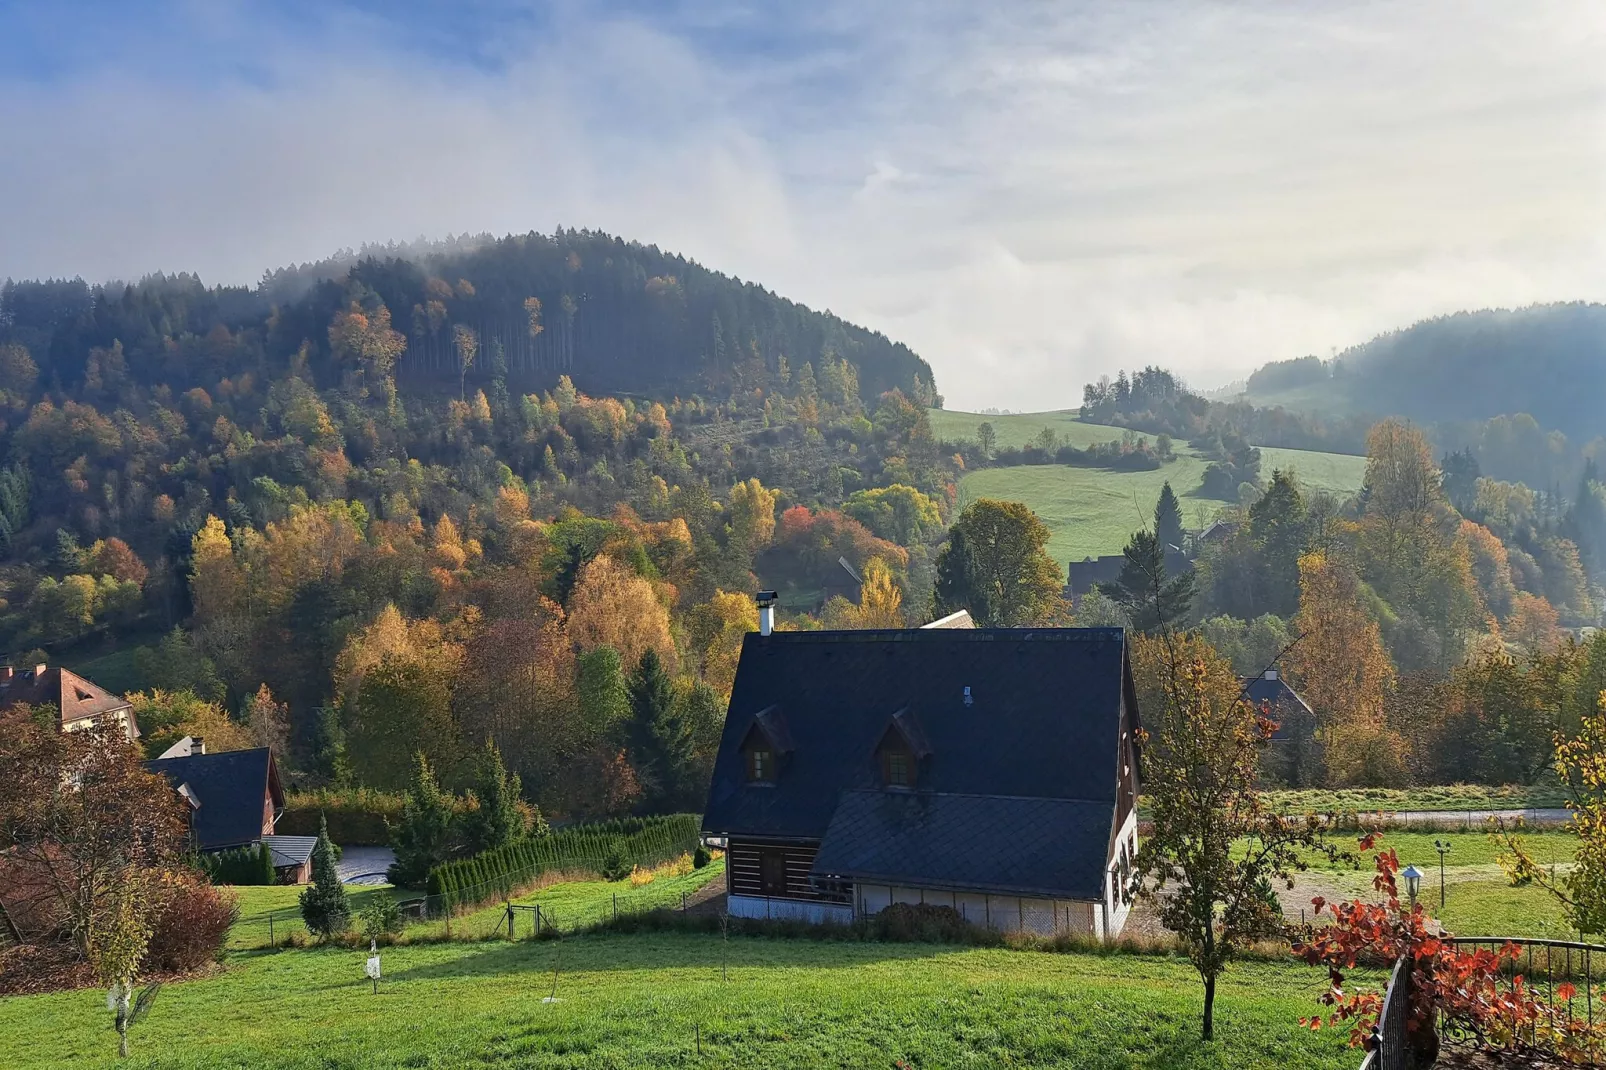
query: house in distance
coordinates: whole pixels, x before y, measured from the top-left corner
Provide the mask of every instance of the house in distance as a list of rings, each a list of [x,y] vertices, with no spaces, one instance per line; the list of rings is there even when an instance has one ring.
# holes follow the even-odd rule
[[[131,704],[127,700],[64,668],[40,664],[19,669],[9,665],[0,667],[0,708],[21,704],[53,707],[59,712],[61,729],[65,732],[81,731],[94,727],[115,727],[133,741],[141,736]]]
[[[1136,844],[1138,712],[1124,633],[1121,629],[973,630],[962,625],[897,631],[772,632],[770,616],[762,612],[760,631],[746,636],[705,810],[703,834],[727,842],[727,908],[732,915],[846,922],[902,902],[950,907],[971,923],[997,929],[1112,937],[1120,932],[1130,909],[1125,889]]]

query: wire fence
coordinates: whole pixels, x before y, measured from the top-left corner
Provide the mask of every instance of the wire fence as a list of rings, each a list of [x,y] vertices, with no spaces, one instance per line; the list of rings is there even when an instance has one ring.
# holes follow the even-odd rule
[[[722,864],[694,871],[689,857],[699,843],[695,838],[666,847],[637,863],[637,870],[651,872],[652,880],[636,885],[628,879],[605,882],[599,877],[610,858],[569,858],[560,869],[545,867],[524,874],[519,882],[499,880],[459,889],[453,897],[386,890],[396,897],[406,939],[480,940],[504,935],[522,939],[539,931],[570,932],[623,915],[658,909],[689,910],[694,896],[724,872]],[[298,908],[290,907],[249,915],[232,926],[226,946],[230,950],[255,950],[312,939]],[[368,892],[353,892],[353,929],[361,928],[357,916]],[[676,862],[682,862],[685,872],[654,872]]]

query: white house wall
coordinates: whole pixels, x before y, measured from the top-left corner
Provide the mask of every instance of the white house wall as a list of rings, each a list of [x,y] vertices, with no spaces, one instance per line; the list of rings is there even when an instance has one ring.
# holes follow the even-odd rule
[[[731,916],[748,918],[804,921],[815,924],[824,923],[850,924],[854,919],[852,905],[767,897],[728,895],[727,910]]]
[[[1106,940],[1120,935],[1130,915],[1132,903],[1122,901],[1119,891],[1124,876],[1120,871],[1119,861],[1123,845],[1128,847],[1129,858],[1136,844],[1137,815],[1135,807],[1113,840],[1105,880],[1105,897],[1099,921],[1098,931]]]
[[[1087,902],[869,884],[856,886],[856,907],[861,915],[874,915],[894,903],[951,907],[971,924],[1006,932],[1025,932],[1046,936],[1065,934],[1098,935],[1101,903]]]

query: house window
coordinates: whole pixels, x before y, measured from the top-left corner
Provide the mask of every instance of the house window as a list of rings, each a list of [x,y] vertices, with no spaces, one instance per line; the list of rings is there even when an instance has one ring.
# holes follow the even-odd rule
[[[892,787],[909,787],[913,785],[914,771],[911,755],[905,751],[897,749],[889,749],[883,752],[883,772],[885,783]]]
[[[773,752],[767,748],[755,747],[748,751],[747,773],[749,782],[765,783],[774,781],[775,762]]]
[[[767,895],[780,896],[786,893],[786,877],[785,856],[783,852],[776,850],[762,852],[760,859],[760,886],[762,894]]]

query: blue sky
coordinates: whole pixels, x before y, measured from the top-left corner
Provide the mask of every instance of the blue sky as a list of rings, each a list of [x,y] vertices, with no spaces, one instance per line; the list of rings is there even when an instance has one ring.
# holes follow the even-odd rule
[[[1087,377],[1151,362],[1177,367],[1201,387],[1226,382],[1265,360],[1334,350],[1433,313],[1544,300],[1606,299],[1606,8],[1593,0],[1338,3],[1292,0],[964,3],[559,2],[23,3],[0,3],[0,276],[81,275],[92,280],[191,269],[210,281],[252,282],[268,268],[372,241],[582,225],[656,243],[904,339],[931,360],[952,406],[1073,406]]]

